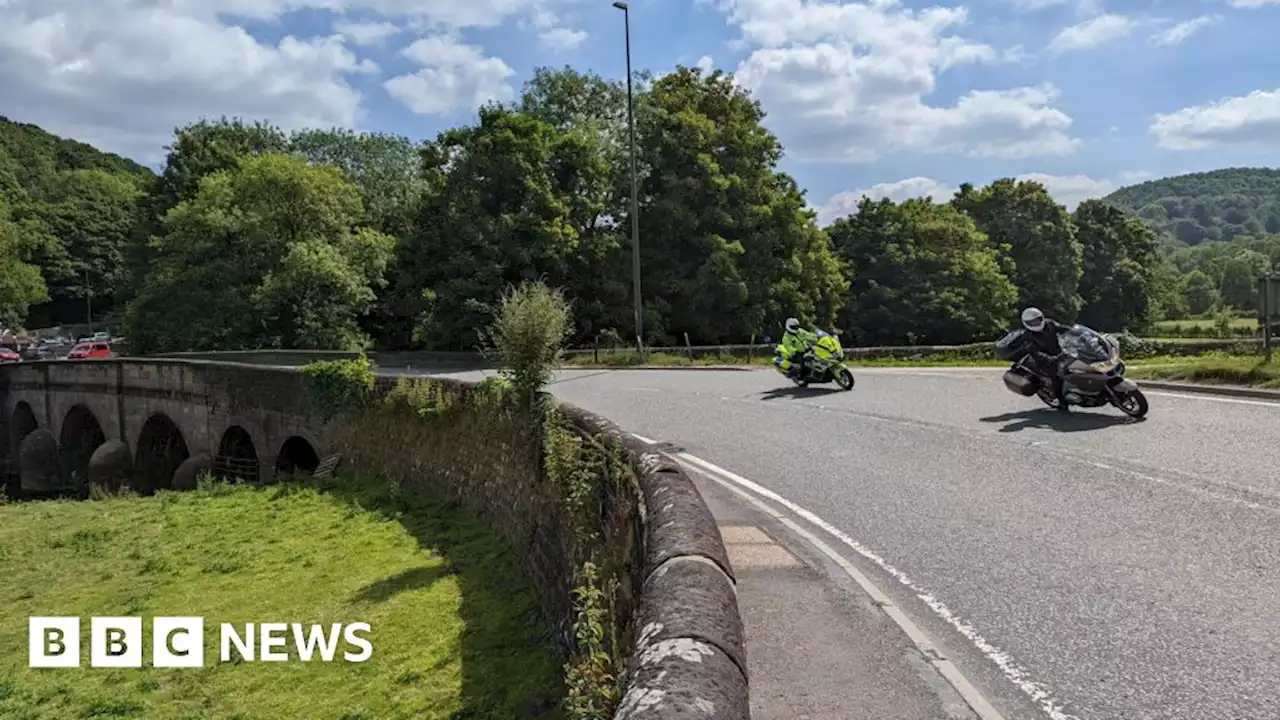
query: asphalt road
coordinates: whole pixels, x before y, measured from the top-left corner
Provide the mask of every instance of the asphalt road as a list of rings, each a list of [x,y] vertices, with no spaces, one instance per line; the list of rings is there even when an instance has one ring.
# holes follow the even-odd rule
[[[1129,422],[1116,409],[1080,410],[1065,417],[1004,390],[997,370],[863,370],[853,392],[796,388],[771,371],[575,371],[563,373],[552,389],[559,397],[610,418],[627,430],[668,443],[754,481],[821,516],[883,560],[883,565],[849,553],[934,638],[1007,718],[1099,718],[1169,720],[1271,720],[1280,713],[1280,404],[1148,392],[1152,410],[1146,422]]]

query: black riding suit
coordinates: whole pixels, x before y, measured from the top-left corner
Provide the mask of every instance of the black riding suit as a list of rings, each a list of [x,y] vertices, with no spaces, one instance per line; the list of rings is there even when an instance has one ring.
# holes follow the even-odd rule
[[[1072,326],[1059,323],[1046,317],[1041,331],[1026,331],[1033,344],[1032,357],[1042,373],[1050,378],[1052,389],[1059,402],[1060,409],[1065,411],[1069,410],[1064,393],[1064,383],[1061,365],[1063,352],[1059,339],[1060,334],[1069,330]]]

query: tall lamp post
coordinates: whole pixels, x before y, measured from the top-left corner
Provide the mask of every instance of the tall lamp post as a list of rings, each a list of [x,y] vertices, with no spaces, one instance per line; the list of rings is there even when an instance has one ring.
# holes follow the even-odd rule
[[[631,207],[631,233],[632,237],[635,332],[638,353],[643,354],[643,322],[642,317],[638,209],[638,187],[632,80],[629,22],[629,3],[619,0],[612,3],[614,7],[623,11],[624,15],[628,109],[628,122],[630,141]]]

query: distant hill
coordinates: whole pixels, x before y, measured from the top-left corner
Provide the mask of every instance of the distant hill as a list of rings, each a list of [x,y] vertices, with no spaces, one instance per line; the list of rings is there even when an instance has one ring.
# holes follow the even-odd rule
[[[40,197],[60,172],[75,170],[101,170],[116,174],[130,175],[145,178],[155,175],[150,169],[122,156],[104,152],[84,143],[54,135],[34,125],[15,122],[0,115],[0,156],[7,156],[7,165],[22,188],[35,197]]]
[[[1120,189],[1105,197],[1105,201],[1142,219],[1163,235],[1189,245],[1244,236],[1280,234],[1280,169],[1258,168],[1229,168],[1150,181]]]

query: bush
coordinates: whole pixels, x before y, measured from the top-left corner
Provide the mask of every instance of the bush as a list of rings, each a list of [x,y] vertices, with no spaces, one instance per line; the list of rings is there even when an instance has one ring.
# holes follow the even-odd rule
[[[315,362],[302,367],[300,371],[309,397],[315,408],[326,421],[346,410],[361,406],[372,395],[376,382],[373,363],[362,355],[359,359]]]
[[[565,343],[573,329],[570,305],[561,292],[540,282],[527,282],[504,293],[496,318],[488,331],[481,334],[487,342],[489,355],[498,362],[502,375],[509,380],[516,397],[522,402],[531,403],[539,391],[551,381]]]

